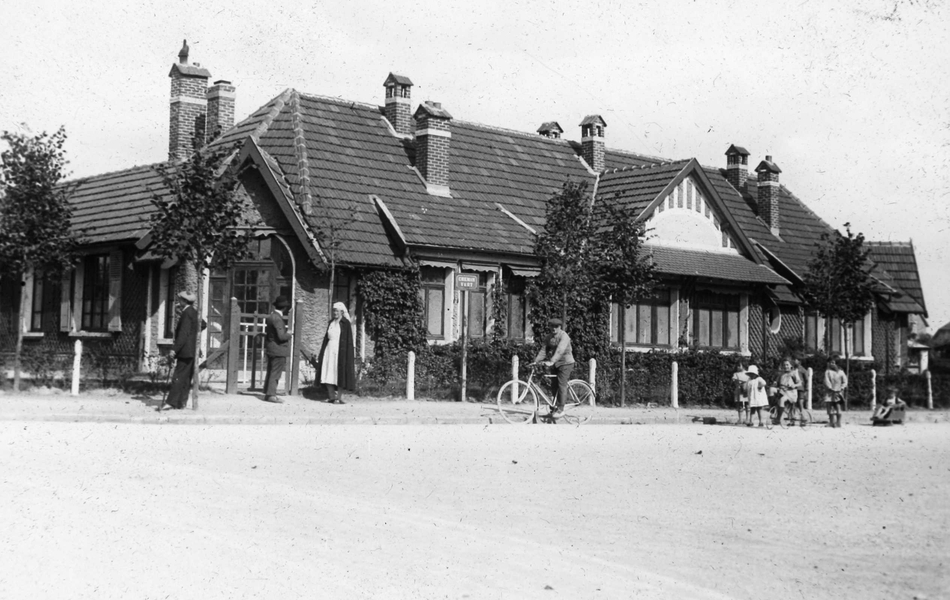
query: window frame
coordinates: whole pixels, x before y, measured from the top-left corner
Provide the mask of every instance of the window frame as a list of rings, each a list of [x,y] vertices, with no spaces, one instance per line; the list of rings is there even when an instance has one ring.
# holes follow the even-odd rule
[[[693,346],[703,349],[707,349],[732,352],[741,352],[742,344],[742,294],[717,291],[704,291],[695,293],[690,303],[691,318],[690,323],[691,327],[690,338]],[[701,320],[704,311],[708,311],[709,316],[708,331],[709,337],[708,344],[699,339]],[[722,345],[714,345],[714,318],[715,314],[720,314],[721,336]],[[734,311],[735,317],[735,345],[727,345],[730,334],[730,316]],[[722,301],[715,302],[702,298],[702,296],[717,297]]]
[[[633,339],[625,339],[625,347],[630,348],[673,348],[677,341],[674,336],[676,312],[674,308],[674,289],[664,287],[656,290],[657,293],[665,294],[665,298],[661,299],[656,297],[636,303],[626,310],[625,323],[628,329],[633,323]],[[610,343],[620,345],[620,317],[621,304],[611,302]],[[641,310],[648,308],[650,312],[650,342],[641,342],[641,319],[639,318]],[[666,312],[665,343],[660,342],[659,312],[665,308]]]
[[[427,340],[446,340],[450,338],[447,334],[446,311],[447,289],[445,272],[447,268],[430,266],[421,266],[420,271],[420,299],[422,303],[423,311],[422,318]],[[434,334],[429,331],[430,310],[429,291],[436,291],[440,293],[442,300],[439,312],[439,319],[441,326],[441,334]],[[435,274],[441,272],[441,281],[435,281]],[[427,274],[432,276],[432,280],[426,281]]]
[[[98,332],[109,332],[110,300],[110,252],[85,255],[83,259],[82,290],[79,311],[79,331]]]

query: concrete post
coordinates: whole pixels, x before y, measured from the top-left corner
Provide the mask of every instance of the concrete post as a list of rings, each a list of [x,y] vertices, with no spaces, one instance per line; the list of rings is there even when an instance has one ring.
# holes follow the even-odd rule
[[[519,376],[519,364],[520,360],[518,354],[513,355],[511,360],[512,364],[512,381],[514,382],[512,388],[512,398],[515,399],[519,398],[519,393],[520,393],[518,384]]]
[[[588,380],[596,395],[596,375],[597,363],[595,358],[591,358],[589,361],[589,376]]]
[[[414,400],[415,360],[416,356],[414,351],[409,351],[408,355],[406,389],[406,400]]]
[[[807,392],[806,396],[807,400],[807,410],[811,411],[813,408],[813,369],[808,367],[807,372]]]
[[[928,369],[925,374],[927,385],[927,407],[929,410],[933,410],[933,398],[931,377],[931,373]]]
[[[671,385],[671,406],[674,408],[678,408],[678,363],[675,361],[672,362]]]
[[[79,396],[81,363],[82,343],[81,339],[76,339],[74,346],[74,356],[72,376],[71,387],[71,395],[75,396]]]
[[[877,374],[875,369],[871,369],[870,373],[872,378],[871,387],[871,407],[872,413],[876,408],[877,402],[876,395],[877,397],[876,378]]]

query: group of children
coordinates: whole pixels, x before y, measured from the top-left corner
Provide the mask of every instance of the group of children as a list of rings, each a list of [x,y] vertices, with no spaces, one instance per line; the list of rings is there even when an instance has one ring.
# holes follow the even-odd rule
[[[740,362],[733,375],[734,393],[739,421],[749,427],[753,426],[753,413],[757,418],[759,427],[764,427],[762,409],[769,406],[769,395],[777,396],[777,419],[781,421],[786,405],[794,416],[796,410],[800,416],[804,409],[806,372],[799,360],[786,358],[782,362],[782,371],[770,390],[760,374],[757,365],[750,365],[747,370]],[[835,428],[841,427],[841,415],[844,399],[843,394],[848,385],[848,378],[833,358],[828,361],[828,367],[824,376],[824,384],[827,391],[824,399],[829,420],[829,426]],[[905,405],[897,396],[897,389],[892,387],[888,389],[888,398],[872,417],[872,421],[876,424],[883,419],[894,405]],[[806,422],[800,421],[803,427]]]

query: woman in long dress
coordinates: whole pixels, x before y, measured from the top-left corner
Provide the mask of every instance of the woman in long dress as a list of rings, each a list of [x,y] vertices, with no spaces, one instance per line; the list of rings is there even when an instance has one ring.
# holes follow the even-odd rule
[[[333,305],[333,318],[328,326],[318,359],[320,378],[320,382],[326,386],[329,403],[344,404],[340,394],[340,390],[355,391],[356,378],[355,373],[354,345],[350,320],[346,306],[342,302],[338,302]]]

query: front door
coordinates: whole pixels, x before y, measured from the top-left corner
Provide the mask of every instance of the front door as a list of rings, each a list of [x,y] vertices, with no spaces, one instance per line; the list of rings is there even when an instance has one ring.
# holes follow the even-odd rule
[[[272,301],[281,294],[293,303],[293,264],[285,245],[277,238],[273,236],[251,241],[251,256],[228,271],[213,273],[210,282],[210,302],[209,327],[211,331],[209,354],[226,342],[230,350],[237,353],[237,368],[236,379],[240,387],[258,389],[262,387],[266,369],[266,358],[264,352],[264,335],[266,318],[272,312]],[[229,340],[231,297],[237,301],[238,314],[234,315],[239,321],[239,334],[236,340]],[[212,363],[211,368],[224,370],[228,367],[226,354]],[[287,315],[288,327],[292,327],[292,310]]]

